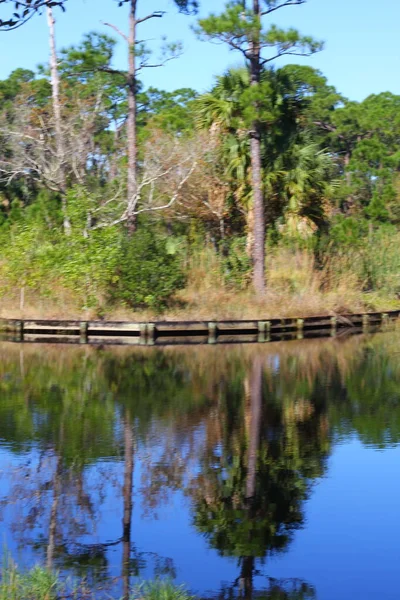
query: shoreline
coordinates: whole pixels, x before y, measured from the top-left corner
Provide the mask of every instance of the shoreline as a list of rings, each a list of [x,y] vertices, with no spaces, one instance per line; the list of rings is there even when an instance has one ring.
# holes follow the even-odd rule
[[[400,317],[400,309],[376,312],[366,312],[310,316],[245,320],[194,320],[190,321],[164,320],[129,321],[30,319],[0,319],[0,332],[8,337],[10,341],[23,342],[50,342],[54,341],[87,344],[99,344],[104,343],[123,344],[158,345],[178,343],[201,343],[268,342],[272,341],[321,337],[334,337],[339,333],[373,333],[396,323]]]

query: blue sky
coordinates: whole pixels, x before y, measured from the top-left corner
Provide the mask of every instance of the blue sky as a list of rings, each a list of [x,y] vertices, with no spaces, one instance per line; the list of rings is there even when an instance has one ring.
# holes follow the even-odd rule
[[[291,60],[319,68],[339,91],[352,100],[361,100],[370,94],[388,91],[400,94],[400,78],[397,73],[400,57],[399,33],[400,7],[398,0],[380,0],[379,4],[373,0],[308,0],[305,5],[288,7],[274,13],[272,22],[282,26],[294,26],[304,33],[325,41],[325,50],[310,58]],[[145,84],[168,90],[184,87],[192,87],[202,92],[212,85],[214,76],[224,71],[227,66],[234,66],[240,63],[240,55],[230,52],[225,47],[198,41],[190,28],[196,19],[177,14],[172,0],[139,0],[139,7],[142,14],[161,9],[168,11],[163,19],[152,20],[142,26],[141,37],[156,39],[166,34],[171,41],[178,40],[183,42],[185,51],[182,57],[160,69],[149,69],[142,78]],[[115,0],[67,0],[68,13],[57,12],[57,46],[62,47],[78,43],[85,32],[96,30],[116,34],[103,25],[101,21],[111,22],[126,31],[127,7],[119,8]],[[48,42],[45,15],[35,18],[19,30],[0,33],[0,78],[5,78],[16,67],[34,68],[38,63],[46,61],[48,56]],[[202,16],[214,11],[218,12],[224,5],[224,0],[200,0]],[[115,64],[121,67],[125,65],[126,48],[120,43],[117,50]]]

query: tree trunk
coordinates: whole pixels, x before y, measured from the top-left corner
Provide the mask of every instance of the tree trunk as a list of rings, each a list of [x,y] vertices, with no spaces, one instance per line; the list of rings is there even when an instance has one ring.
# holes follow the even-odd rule
[[[123,534],[122,539],[123,543],[122,566],[122,570],[124,593],[124,600],[129,598],[129,579],[130,571],[129,566],[131,542],[131,529],[133,502],[132,495],[134,462],[133,451],[134,453],[133,442],[133,436],[132,425],[130,421],[129,414],[125,415],[124,432],[125,456],[125,465],[123,487]]]
[[[262,296],[265,291],[265,228],[264,205],[262,178],[261,143],[261,139],[259,115],[259,107],[256,101],[254,105],[255,112],[255,116],[250,134],[251,168],[252,174],[253,207],[254,217],[253,272],[253,285],[257,296]],[[251,80],[251,86],[257,87],[260,82],[261,67],[260,62],[260,31],[257,29],[251,43],[250,76]],[[253,0],[253,9],[255,17],[261,18],[261,14],[259,0]]]
[[[253,256],[254,248],[254,209],[253,204],[248,210],[246,214],[246,252],[250,260]]]
[[[67,215],[66,192],[66,182],[64,160],[65,160],[64,151],[64,145],[62,129],[62,122],[60,102],[60,80],[59,76],[55,37],[55,21],[51,7],[47,5],[47,18],[49,30],[50,56],[50,64],[53,110],[55,125],[55,131],[57,151],[58,171],[59,171],[58,182],[61,195],[64,231],[68,236],[71,231],[71,226]]]
[[[240,579],[241,593],[242,591],[241,597],[244,600],[252,600],[253,592],[253,582],[254,566],[255,560],[253,556],[246,556],[241,558],[241,570]]]
[[[246,409],[246,421],[245,425],[248,441],[247,471],[246,478],[245,501],[245,508],[247,512],[247,517],[249,521],[255,519],[254,510],[254,502],[256,494],[257,468],[257,462],[259,451],[261,427],[262,407],[262,360],[261,356],[256,356],[253,361],[249,376],[245,380],[245,386],[246,406],[250,402],[249,413]],[[255,562],[255,556],[241,556],[241,567],[240,583],[243,600],[251,600],[253,595],[253,578]]]
[[[117,121],[115,121],[114,142],[114,150],[110,159],[109,178],[109,182],[113,182],[117,178],[118,172],[118,167],[117,163],[118,159],[118,155],[117,150],[119,141],[120,133],[120,129],[118,125]]]
[[[256,489],[257,463],[260,439],[262,404],[262,360],[261,356],[256,356],[253,361],[250,377],[250,412],[249,435],[246,483],[246,500],[251,500],[254,498]]]
[[[130,0],[129,25],[129,46],[128,69],[128,107],[127,130],[127,134],[128,174],[127,186],[128,204],[127,221],[128,233],[133,234],[136,228],[136,216],[134,213],[136,201],[137,184],[136,177],[137,152],[136,117],[136,61],[135,57],[136,33],[136,16],[137,0]]]
[[[53,481],[53,498],[50,511],[49,528],[49,534],[47,548],[47,558],[46,565],[49,570],[53,570],[54,557],[56,545],[57,529],[57,518],[62,486],[62,482],[61,481],[63,472],[63,468],[61,454],[64,438],[64,417],[62,417],[59,432],[59,436],[58,441],[59,445],[58,452],[55,447],[55,452],[57,455],[57,459]]]
[[[53,570],[54,556],[56,544],[57,524],[57,519],[58,509],[61,491],[61,484],[62,468],[61,457],[57,456],[57,463],[53,483],[53,498],[50,511],[49,534],[47,548],[47,558],[46,565],[49,570]]]

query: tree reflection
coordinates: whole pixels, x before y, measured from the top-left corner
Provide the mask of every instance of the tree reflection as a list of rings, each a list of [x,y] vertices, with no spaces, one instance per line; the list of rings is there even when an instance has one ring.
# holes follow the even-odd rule
[[[238,558],[240,573],[232,587],[237,589],[241,597],[247,600],[253,597],[253,581],[258,561],[262,564],[268,556],[286,550],[294,532],[304,523],[303,502],[307,498],[313,479],[323,472],[327,455],[327,444],[314,443],[311,451],[309,446],[313,431],[319,428],[323,412],[315,406],[289,411],[285,404],[276,402],[273,382],[264,371],[262,355],[255,355],[245,380],[245,392],[241,403],[229,401],[234,398],[228,395],[217,419],[224,424],[222,438],[206,449],[201,461],[201,472],[192,483],[191,492],[194,502],[194,524],[206,537],[210,545],[224,556],[234,556]],[[273,598],[298,597],[310,597],[311,589],[302,584],[290,593],[275,582],[263,597]],[[292,401],[292,409],[296,402],[295,394]]]
[[[133,579],[152,567],[154,575],[175,575],[178,567],[172,557],[159,556],[157,543],[149,553],[138,547],[132,518],[156,518],[158,509],[176,493],[185,494],[191,508],[194,527],[221,556],[237,558],[237,578],[220,591],[220,598],[310,600],[316,591],[305,582],[294,580],[281,581],[268,578],[268,558],[287,550],[296,531],[304,525],[305,504],[315,481],[325,473],[326,461],[337,438],[357,434],[362,443],[379,447],[400,443],[400,370],[398,358],[399,337],[377,336],[371,339],[229,347],[170,349],[61,349],[25,346],[0,348],[0,444],[12,458],[13,468],[3,474],[4,486],[0,503],[1,513],[20,548],[31,548],[43,563],[87,578],[90,584],[106,584],[115,562],[124,584],[117,589],[127,597]],[[111,499],[119,523],[115,531],[102,537],[96,533],[102,518],[102,507]]]

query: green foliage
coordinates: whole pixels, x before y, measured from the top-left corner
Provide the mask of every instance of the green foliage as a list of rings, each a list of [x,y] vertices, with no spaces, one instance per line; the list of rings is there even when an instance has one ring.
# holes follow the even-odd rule
[[[246,60],[251,60],[251,52],[249,48],[252,41],[257,40],[262,54],[261,65],[265,64],[280,56],[294,53],[308,55],[322,49],[322,43],[315,40],[309,36],[303,36],[295,29],[284,30],[273,25],[267,28],[263,26],[262,14],[266,15],[280,7],[278,2],[269,2],[261,3],[260,15],[245,7],[242,3],[234,0],[225,4],[225,10],[219,14],[212,14],[205,18],[199,20],[197,32],[200,37],[209,40],[227,43],[232,49],[241,51]],[[264,10],[262,4],[266,4],[266,10]]]
[[[360,289],[392,295],[398,293],[396,247],[400,215],[400,155],[398,144],[400,133],[400,96],[387,92],[370,96],[362,102],[347,101],[330,85],[322,73],[310,67],[293,64],[274,69],[267,65],[275,56],[314,53],[321,45],[293,29],[283,30],[269,24],[268,14],[287,4],[271,0],[259,0],[263,15],[256,15],[241,2],[229,2],[223,12],[199,20],[199,36],[226,43],[243,54],[246,63],[219,76],[211,90],[199,96],[194,90],[183,88],[169,92],[150,87],[146,90],[137,79],[137,174],[142,202],[169,200],[169,178],[174,180],[180,167],[172,166],[168,155],[174,139],[196,146],[196,169],[179,191],[175,204],[166,211],[151,212],[154,231],[169,230],[168,241],[144,231],[148,223],[140,220],[130,248],[125,236],[126,184],[126,130],[127,96],[126,73],[113,71],[116,41],[107,35],[90,31],[81,42],[60,51],[59,62],[61,111],[66,124],[79,105],[68,154],[83,141],[81,151],[66,161],[66,193],[60,194],[60,167],[53,163],[55,152],[49,70],[44,66],[35,71],[18,68],[0,83],[0,132],[10,127],[19,113],[29,141],[14,145],[0,133],[0,223],[2,292],[27,288],[42,297],[56,295],[65,288],[79,307],[93,308],[100,314],[112,301],[132,306],[163,307],[185,281],[179,248],[186,247],[187,265],[206,243],[219,251],[217,271],[229,285],[242,290],[248,285],[252,265],[245,248],[250,249],[254,235],[252,217],[252,181],[250,133],[256,120],[260,135],[261,169],[268,240],[293,249],[304,248],[318,253],[318,267],[337,257],[356,278]],[[143,160],[153,141],[163,147],[163,135],[168,137],[163,165]],[[261,52],[256,86],[250,57],[253,40],[259,40]],[[196,9],[195,2],[176,0],[177,9],[186,13]],[[43,165],[36,170],[37,153],[31,148],[49,143],[42,157]],[[63,233],[63,213],[71,221],[71,235]],[[138,61],[147,62],[147,48],[137,48]],[[79,139],[79,128],[90,122],[84,141]],[[20,166],[20,151],[27,153],[27,162]],[[18,162],[14,174],[7,169],[14,159]],[[198,244],[189,243],[193,232],[197,231]],[[150,179],[140,187],[141,177]],[[49,129],[43,139],[43,124]],[[178,236],[182,243],[173,249]]]
[[[1,571],[0,582],[0,600],[56,600],[60,587],[58,580],[57,574],[54,574],[47,570],[37,566],[25,573],[21,572],[12,560],[6,557],[4,566]]]
[[[194,600],[194,597],[190,595],[184,586],[179,586],[175,584],[171,580],[167,579],[163,580],[159,580],[143,582],[134,592],[132,596],[132,600]]]
[[[138,95],[139,111],[139,123],[142,125],[147,124],[166,131],[180,133],[187,133],[193,131],[193,105],[197,95],[195,91],[189,88],[184,88],[176,90],[172,92],[166,92],[152,87]]]
[[[179,255],[169,253],[167,246],[167,241],[155,232],[143,226],[131,237],[125,236],[122,243],[118,263],[118,276],[112,295],[113,300],[119,300],[132,307],[148,306],[154,308],[161,308],[185,283],[185,276],[183,272]]]
[[[251,260],[246,249],[246,238],[240,238],[238,237],[233,239],[226,251],[222,263],[223,272],[225,280],[228,284],[240,289],[246,288],[250,281],[251,277]]]
[[[357,277],[361,289],[369,292],[377,291],[393,298],[397,295],[400,289],[400,254],[398,250],[400,239],[400,234],[394,226],[386,223],[376,225],[371,221],[363,219],[348,218],[337,219],[330,233],[330,249],[324,251],[328,257],[330,250],[333,254],[333,264],[338,272],[343,268]]]
[[[12,227],[9,233],[3,232],[4,248],[2,255],[2,271],[3,275],[10,284],[18,288],[29,287],[36,290],[40,288],[53,264],[53,247],[51,243],[51,239],[43,227],[27,222],[22,221]]]

